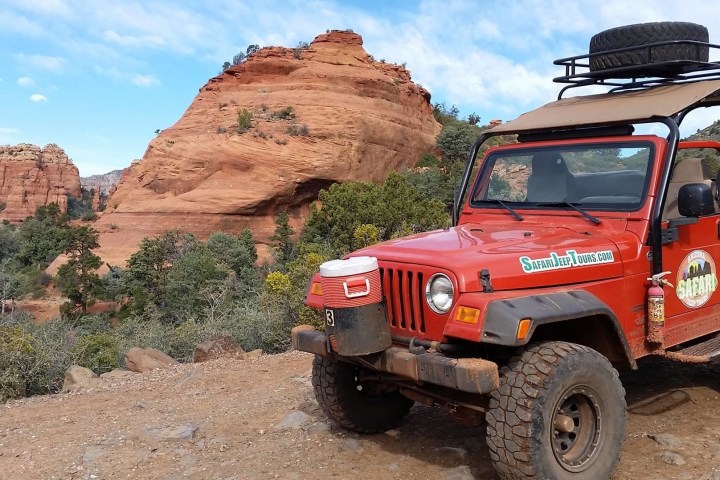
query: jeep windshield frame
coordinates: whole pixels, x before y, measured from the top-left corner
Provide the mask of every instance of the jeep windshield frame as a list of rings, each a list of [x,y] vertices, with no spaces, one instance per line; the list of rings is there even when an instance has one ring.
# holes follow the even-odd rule
[[[639,137],[636,141],[628,139],[558,143],[548,146],[536,143],[527,145],[517,144],[494,148],[485,158],[476,178],[469,202],[471,208],[499,208],[498,201],[514,209],[539,210],[574,209],[615,212],[636,212],[645,205],[655,158],[655,146],[650,140]]]

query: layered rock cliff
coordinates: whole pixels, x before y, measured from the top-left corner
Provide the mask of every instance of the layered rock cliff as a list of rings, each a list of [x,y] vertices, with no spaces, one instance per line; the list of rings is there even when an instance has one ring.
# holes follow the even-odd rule
[[[34,214],[37,207],[57,202],[62,212],[67,212],[68,196],[81,197],[79,171],[61,147],[54,144],[48,144],[43,148],[29,144],[20,144],[12,146],[0,146],[0,203],[4,204],[4,208],[0,214],[0,219],[18,221]]]
[[[277,212],[288,208],[296,227],[300,224],[319,191],[335,182],[358,180],[382,181],[389,172],[414,164],[423,153],[432,149],[441,127],[433,118],[429,92],[412,82],[405,67],[375,61],[362,47],[362,36],[346,31],[331,31],[318,37],[305,49],[270,47],[261,49],[246,60],[208,81],[176,124],[160,133],[149,145],[142,159],[128,168],[108,202],[108,209],[100,221],[102,253],[111,262],[128,256],[143,236],[157,234],[169,228],[187,229],[203,237],[217,230],[236,232],[249,225],[260,244],[269,241]]]
[[[107,195],[113,192],[122,175],[125,170],[114,170],[107,173],[94,175],[80,178],[82,188],[89,190],[99,191],[98,192],[103,195]]]

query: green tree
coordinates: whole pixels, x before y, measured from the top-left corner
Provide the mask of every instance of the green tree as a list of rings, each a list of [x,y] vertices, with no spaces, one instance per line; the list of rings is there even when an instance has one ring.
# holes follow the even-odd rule
[[[282,211],[275,220],[276,228],[271,239],[271,243],[275,257],[278,263],[284,265],[295,258],[295,245],[291,238],[295,233],[294,229],[290,226],[288,212]]]
[[[234,56],[232,61],[232,65],[239,65],[239,64],[244,62],[246,58],[246,54],[242,52],[240,52]]]
[[[236,275],[236,283],[234,287],[237,294],[244,298],[248,298],[259,291],[261,282],[257,271],[254,267],[254,263],[257,259],[257,252],[251,234],[249,239],[241,237],[245,232],[238,237],[222,232],[213,233],[208,239],[207,247],[219,263],[223,264]]]
[[[167,275],[166,286],[163,293],[164,298],[161,303],[164,307],[164,312],[168,321],[177,324],[187,319],[198,315],[220,294],[225,295],[227,287],[224,283],[229,274],[228,269],[221,265],[207,248],[202,246],[186,254],[174,262]]]
[[[5,259],[0,262],[0,313],[5,314],[7,310],[7,302],[13,302],[22,295],[23,291],[22,279],[14,267],[10,259]]]
[[[18,228],[17,237],[19,245],[19,251],[16,259],[24,266],[38,266],[43,269],[68,246],[70,228],[67,215],[63,214],[55,202],[48,205],[39,207],[36,211],[36,215],[25,219]]]
[[[227,61],[225,62],[224,62],[222,66],[222,70],[223,72],[229,68],[230,68],[231,64],[231,63]]]
[[[437,148],[441,151],[443,160],[447,162],[464,162],[467,160],[471,147],[479,137],[482,131],[480,127],[463,122],[456,122],[444,126],[437,138]]]
[[[247,47],[246,52],[246,56],[248,57],[259,50],[260,48],[258,44],[251,44]]]
[[[183,233],[178,230],[170,230],[157,237],[143,239],[137,252],[131,256],[127,263],[127,269],[123,271],[122,279],[120,283],[120,292],[129,299],[125,306],[125,310],[141,315],[151,303],[161,310],[165,307],[163,303],[165,299],[164,293],[168,275],[175,261],[199,247],[199,243],[195,236],[189,233]]]
[[[98,232],[90,226],[73,227],[70,231],[70,238],[69,243],[64,252],[68,257],[68,261],[58,269],[57,278],[57,284],[61,292],[69,301],[63,305],[65,313],[75,313],[79,310],[84,316],[88,306],[94,302],[100,292],[101,284],[100,276],[95,272],[101,265],[101,258],[93,253],[92,249],[99,247],[98,238]]]
[[[388,240],[401,231],[420,232],[445,226],[449,220],[443,204],[437,200],[430,199],[410,185],[404,177],[393,172],[382,185],[364,182],[354,182],[343,184],[334,184],[327,190],[322,190],[318,196],[322,204],[322,209],[311,208],[311,212],[301,235],[301,241],[305,243],[328,243],[338,256],[358,248],[353,235],[358,226],[365,224],[377,226],[380,241]]]

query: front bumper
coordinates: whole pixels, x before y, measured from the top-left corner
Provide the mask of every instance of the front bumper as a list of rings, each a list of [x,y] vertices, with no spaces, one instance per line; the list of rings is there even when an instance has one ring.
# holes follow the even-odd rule
[[[332,357],[371,367],[377,370],[407,378],[416,382],[433,384],[469,393],[489,393],[498,387],[499,381],[497,364],[487,360],[475,358],[451,358],[439,353],[430,353],[414,354],[403,348],[393,346],[379,353],[354,357],[342,357],[328,350],[325,333],[317,331],[312,326],[302,325],[292,329],[292,344],[295,349],[326,357]]]

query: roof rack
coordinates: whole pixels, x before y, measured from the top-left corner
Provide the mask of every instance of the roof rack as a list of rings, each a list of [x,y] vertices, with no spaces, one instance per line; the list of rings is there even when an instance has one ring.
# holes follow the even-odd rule
[[[720,79],[720,62],[706,62],[694,60],[679,60],[656,62],[650,62],[634,65],[611,68],[595,71],[590,71],[590,58],[628,52],[632,52],[642,56],[646,59],[653,59],[653,50],[664,46],[681,44],[692,45],[699,51],[704,48],[720,51],[720,45],[703,42],[686,40],[673,40],[609,50],[555,60],[553,64],[565,67],[565,75],[553,79],[554,82],[569,84],[558,93],[558,99],[562,99],[563,94],[570,89],[584,86],[597,85],[612,87],[609,92],[644,89],[663,85],[694,82],[713,79]]]

